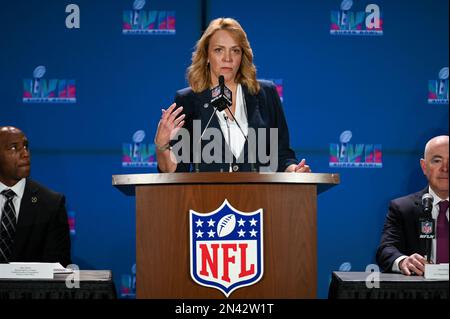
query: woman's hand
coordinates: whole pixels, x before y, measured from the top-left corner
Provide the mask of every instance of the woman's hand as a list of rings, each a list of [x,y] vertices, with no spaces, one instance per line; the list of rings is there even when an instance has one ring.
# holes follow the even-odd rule
[[[307,173],[311,172],[309,165],[306,165],[306,160],[304,159],[302,159],[299,164],[292,164],[287,167],[285,171],[286,172],[305,173]]]
[[[162,109],[162,115],[160,120],[158,126],[154,141],[158,149],[163,148],[168,145],[171,139],[176,135],[179,130],[184,124],[185,113],[180,115],[183,109],[182,105],[174,111],[177,103],[173,103],[167,110]]]

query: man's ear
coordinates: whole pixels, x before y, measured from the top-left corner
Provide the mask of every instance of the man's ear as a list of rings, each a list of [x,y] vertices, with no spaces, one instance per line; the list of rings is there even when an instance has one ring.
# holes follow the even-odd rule
[[[426,177],[427,174],[427,171],[425,159],[421,158],[423,159],[420,159],[420,165],[422,169],[423,173]]]

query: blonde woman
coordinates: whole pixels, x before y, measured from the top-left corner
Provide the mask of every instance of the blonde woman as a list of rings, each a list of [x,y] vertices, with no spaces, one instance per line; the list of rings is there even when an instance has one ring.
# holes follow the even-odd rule
[[[303,159],[299,164],[289,144],[289,134],[280,99],[274,84],[268,81],[257,81],[256,76],[256,68],[253,62],[253,53],[245,32],[239,23],[231,18],[218,18],[211,22],[198,42],[192,56],[192,63],[186,72],[190,87],[181,90],[176,93],[175,103],[163,111],[155,137],[156,150],[159,172],[216,171],[247,171],[266,170],[285,172],[309,172],[310,168]],[[216,111],[210,104],[212,96],[211,89],[219,85],[219,76],[224,76],[225,86],[232,91],[232,106],[222,111]],[[188,146],[181,150],[190,154],[174,154],[171,147],[182,140],[180,136],[176,140],[172,140],[182,127],[189,133]],[[212,141],[205,138],[200,139],[193,134],[204,130],[208,123],[210,128],[222,133],[218,139]],[[275,160],[271,161],[257,152],[263,148],[262,154],[276,154]],[[270,128],[277,129],[277,136],[271,139]],[[253,150],[254,157],[251,156],[249,150]],[[197,154],[201,159],[195,160]],[[232,156],[226,156],[227,151]],[[198,129],[194,126],[199,123]]]

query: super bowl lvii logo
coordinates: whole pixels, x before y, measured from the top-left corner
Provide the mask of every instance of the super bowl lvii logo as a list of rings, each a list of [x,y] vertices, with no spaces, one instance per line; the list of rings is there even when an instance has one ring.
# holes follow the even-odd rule
[[[428,85],[428,104],[449,104],[449,82],[448,78],[449,72],[449,68],[444,66],[440,71],[438,76],[440,80],[429,80]]]
[[[23,94],[22,101],[25,103],[76,103],[76,91],[75,80],[59,79],[45,79],[44,76],[46,72],[46,66],[37,66],[33,73],[33,79],[23,79]]]
[[[365,11],[350,11],[353,5],[353,0],[342,0],[339,11],[331,11],[331,18],[330,35],[357,35],[378,36],[383,35],[383,22],[379,6],[375,4],[368,4],[365,9]]]
[[[143,130],[139,130],[134,133],[132,139],[134,143],[123,143],[122,154],[122,167],[157,167],[155,144],[144,144],[143,142],[145,138],[145,133]]]
[[[68,213],[68,221],[70,233],[70,235],[75,236],[76,234],[76,212],[71,210],[69,210]]]
[[[211,287],[219,290],[227,297],[236,289],[254,284],[262,278],[263,272],[263,213],[262,209],[249,213],[242,212],[236,209],[225,199],[222,205],[213,212],[203,214],[190,210],[190,268],[191,276],[195,282],[203,286]]]
[[[120,298],[127,299],[135,299],[136,297],[136,264],[134,263],[131,268],[131,273],[121,275],[120,294]]]
[[[382,151],[381,144],[351,144],[349,143],[352,137],[352,132],[348,130],[341,133],[340,138],[340,144],[334,143],[330,143],[330,150],[329,165],[330,167],[351,168],[382,168]]]
[[[122,33],[128,35],[174,35],[176,32],[175,24],[176,24],[175,11],[148,11],[142,10],[146,3],[146,0],[135,0],[133,4],[133,10],[129,10],[123,11]]]
[[[275,85],[277,92],[280,98],[281,102],[283,102],[283,79],[270,79]]]

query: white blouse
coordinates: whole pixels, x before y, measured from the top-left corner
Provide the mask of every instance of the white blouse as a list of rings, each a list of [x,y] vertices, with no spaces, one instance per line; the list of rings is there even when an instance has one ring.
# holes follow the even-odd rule
[[[226,113],[224,109],[222,112],[218,112],[218,118],[221,129],[223,133],[224,138],[233,155],[238,158],[242,151],[244,147],[245,143],[245,138],[233,118],[228,118],[226,121]],[[243,93],[242,87],[239,83],[237,87],[236,100],[236,106],[234,115],[237,121],[240,125],[246,137],[248,134],[248,124]],[[229,134],[230,138],[231,142],[229,140]]]

